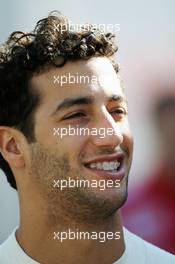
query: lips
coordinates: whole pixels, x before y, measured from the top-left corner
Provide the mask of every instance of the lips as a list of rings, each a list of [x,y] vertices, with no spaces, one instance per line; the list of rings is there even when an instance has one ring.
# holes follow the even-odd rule
[[[103,177],[101,178],[116,180],[116,179],[121,180],[124,178],[125,174],[125,164],[124,160],[125,156],[123,153],[118,153],[114,155],[103,156],[89,160],[89,161],[84,163],[84,165],[85,169],[94,174],[98,177]],[[118,166],[115,166],[114,163],[119,165]],[[112,166],[113,164],[113,168]]]
[[[85,165],[87,165],[91,163],[105,162],[105,161],[109,162],[116,161],[120,162],[124,159],[125,155],[122,153],[117,153],[114,155],[115,154],[111,155],[108,155],[95,158],[88,161],[84,162]]]

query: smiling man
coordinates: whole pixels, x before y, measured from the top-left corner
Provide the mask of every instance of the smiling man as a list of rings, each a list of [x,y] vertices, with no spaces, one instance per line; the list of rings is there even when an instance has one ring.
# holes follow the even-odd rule
[[[128,122],[128,115],[127,102],[118,74],[118,67],[112,58],[117,50],[112,34],[102,32],[92,26],[86,25],[76,32],[69,27],[69,22],[67,18],[59,14],[53,14],[40,21],[32,33],[26,34],[19,32],[14,32],[0,49],[0,148],[1,152],[0,165],[6,175],[10,185],[18,191],[20,208],[20,224],[0,247],[0,264],[18,264],[39,263],[56,264],[60,263],[129,264],[174,263],[175,257],[145,242],[122,227],[119,210],[127,199],[128,176],[132,159],[133,141]],[[106,134],[102,137],[99,132],[102,127]]]

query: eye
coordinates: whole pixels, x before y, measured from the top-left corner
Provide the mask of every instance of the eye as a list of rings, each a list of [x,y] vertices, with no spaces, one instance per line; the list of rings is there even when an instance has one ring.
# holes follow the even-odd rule
[[[120,116],[127,115],[127,113],[126,109],[122,108],[118,108],[114,109],[112,112],[111,110],[111,114],[118,115]]]
[[[125,114],[126,111],[124,109],[120,108],[115,110],[114,109],[113,113],[121,114]]]
[[[64,120],[69,119],[77,119],[75,118],[85,117],[86,116],[85,113],[81,112],[77,112],[77,113],[72,114],[68,116],[64,117]]]

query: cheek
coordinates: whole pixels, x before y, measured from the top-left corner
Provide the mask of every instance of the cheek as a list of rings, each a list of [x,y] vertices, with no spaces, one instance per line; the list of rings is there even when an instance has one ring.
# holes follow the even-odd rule
[[[61,138],[57,136],[55,139],[55,143],[54,145],[60,150],[64,153],[67,153],[69,157],[70,162],[76,162],[81,159],[81,156],[82,154],[85,150],[86,143],[88,139],[86,136],[80,135],[67,135]]]
[[[128,148],[130,153],[129,152],[130,156],[132,156],[133,152],[133,146],[134,142],[133,141],[133,137],[131,133],[130,133],[126,135],[126,139]]]
[[[132,156],[133,150],[133,146],[134,142],[133,138],[128,122],[123,126],[122,133],[123,131],[123,141],[122,145],[127,151],[129,156]]]

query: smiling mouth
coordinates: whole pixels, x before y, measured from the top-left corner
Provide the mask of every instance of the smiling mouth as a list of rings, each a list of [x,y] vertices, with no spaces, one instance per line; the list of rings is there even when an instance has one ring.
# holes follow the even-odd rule
[[[88,171],[92,173],[97,175],[99,177],[115,180],[117,179],[121,180],[124,178],[125,174],[125,168],[124,155],[119,155],[114,158],[111,159],[109,158],[105,160],[105,158],[101,159],[102,160],[98,159],[91,162],[85,163],[84,166]]]

